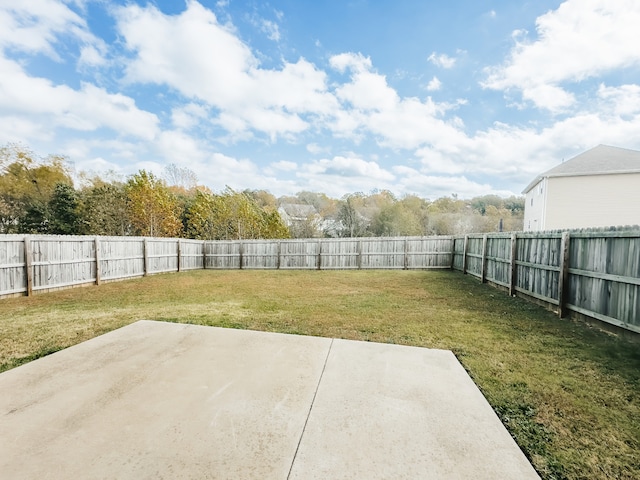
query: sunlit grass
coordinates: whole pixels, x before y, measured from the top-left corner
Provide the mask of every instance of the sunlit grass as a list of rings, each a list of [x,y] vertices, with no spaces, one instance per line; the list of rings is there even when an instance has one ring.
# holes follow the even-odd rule
[[[543,478],[640,478],[640,349],[640,345],[558,317],[536,306],[508,296],[459,273],[435,271],[198,271],[165,275],[0,301],[0,370],[7,369],[141,319],[149,319],[450,349],[456,354]]]

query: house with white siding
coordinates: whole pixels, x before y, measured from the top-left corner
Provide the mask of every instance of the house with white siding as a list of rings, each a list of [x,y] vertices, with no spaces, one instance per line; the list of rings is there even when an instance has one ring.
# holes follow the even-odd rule
[[[525,197],[524,231],[532,231],[636,225],[640,225],[640,151],[603,145],[599,145],[537,176],[524,190]]]

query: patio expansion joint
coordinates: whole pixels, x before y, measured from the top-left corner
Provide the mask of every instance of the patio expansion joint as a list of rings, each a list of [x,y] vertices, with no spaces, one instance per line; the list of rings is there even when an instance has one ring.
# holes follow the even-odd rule
[[[334,341],[334,339],[332,338],[325,358],[322,370],[319,376],[318,380],[307,415],[305,421],[304,425],[297,444],[295,452],[293,456],[287,477],[287,480],[289,480],[291,475],[292,470],[295,463],[302,440],[305,434],[306,429],[315,401],[324,374]]]

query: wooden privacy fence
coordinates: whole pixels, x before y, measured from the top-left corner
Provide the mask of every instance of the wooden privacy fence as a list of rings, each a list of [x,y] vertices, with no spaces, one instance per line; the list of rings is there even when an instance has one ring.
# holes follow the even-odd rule
[[[561,317],[572,311],[640,333],[640,232],[557,232],[469,235],[462,237],[409,237],[375,238],[215,241],[130,237],[32,236],[0,235],[0,297],[116,280],[158,273],[197,269],[454,269],[505,289],[512,295],[524,295],[557,310]]]
[[[635,332],[640,333],[640,232],[565,232],[469,235],[454,238],[453,268],[476,277],[481,281],[490,283],[507,289],[511,295],[521,294],[535,299],[556,309],[561,317],[573,312],[597,319]]]
[[[232,241],[204,242],[206,268],[217,269],[317,269],[323,270],[334,269],[404,269],[451,268],[452,237],[386,237],[382,238],[313,239]]]
[[[0,297],[70,287],[79,285],[124,279],[152,274],[204,268],[213,269],[415,269],[451,267],[452,237],[440,237],[274,240],[218,241],[130,237],[34,236],[0,235]]]

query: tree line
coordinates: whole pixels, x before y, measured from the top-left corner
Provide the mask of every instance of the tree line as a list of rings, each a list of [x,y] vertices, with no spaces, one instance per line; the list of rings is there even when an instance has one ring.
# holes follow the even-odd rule
[[[296,202],[314,206],[316,213],[290,227],[293,236],[302,237],[334,236],[339,237],[452,235],[504,231],[522,231],[524,210],[524,198],[514,196],[505,198],[494,195],[479,196],[469,200],[459,199],[455,194],[432,201],[413,195],[408,195],[398,198],[388,191],[384,190],[367,194],[359,193],[349,194],[339,199],[332,199],[323,194],[308,192],[301,192],[292,197],[280,197],[279,202],[284,205]]]
[[[236,191],[228,187],[218,194],[198,184],[196,174],[187,168],[169,164],[161,178],[143,169],[125,179],[109,174],[98,176],[81,175],[75,186],[69,162],[63,156],[51,155],[42,158],[22,145],[10,144],[0,148],[0,234],[39,234],[176,237],[218,240],[231,239],[429,235],[442,235],[503,230],[512,231],[522,229],[524,202],[522,197],[505,198],[489,195],[467,200],[458,199],[455,195],[431,201],[412,195],[397,198],[389,191],[375,191],[368,194],[356,193],[335,200],[322,193],[306,192],[278,198],[264,190]]]

